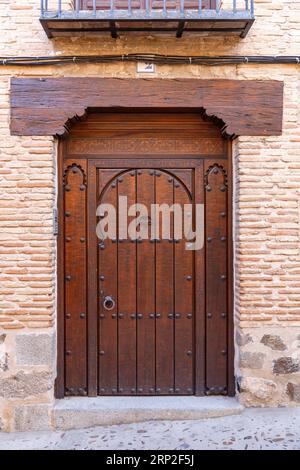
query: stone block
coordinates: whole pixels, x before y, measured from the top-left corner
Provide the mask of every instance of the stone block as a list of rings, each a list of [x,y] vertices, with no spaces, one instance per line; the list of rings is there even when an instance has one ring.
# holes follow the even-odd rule
[[[225,397],[194,397],[196,396],[168,397],[159,396],[153,397],[127,397],[98,397],[94,398],[90,397],[74,397],[56,401],[53,412],[53,422],[55,429],[61,430],[87,428],[95,426],[101,426],[158,420],[166,421],[193,420],[221,417],[238,414],[243,411],[243,407],[235,398]]]
[[[14,414],[14,430],[22,432],[34,431],[38,431],[49,430],[51,427],[51,414],[50,416],[51,409],[49,405],[31,405],[25,406],[16,407]]]
[[[279,335],[275,335],[267,334],[262,337],[261,342],[263,344],[266,346],[270,347],[272,350],[283,351],[287,349],[287,347]]]
[[[291,357],[282,357],[278,359],[273,361],[273,373],[276,374],[290,374],[298,372],[300,369],[300,364]]]
[[[43,371],[26,373],[24,371],[20,371],[13,376],[5,377],[0,377],[0,397],[7,398],[24,398],[37,395],[46,392],[51,389],[55,385],[53,383],[52,374],[47,371]]]
[[[246,377],[242,379],[241,386],[241,392],[248,393],[252,396],[250,400],[251,404],[255,403],[257,400],[262,403],[266,404],[272,399],[277,388],[275,382],[261,378],[253,377]]]
[[[253,340],[250,334],[245,334],[240,331],[237,331],[236,336],[236,341],[239,347],[240,346],[244,346],[248,344],[253,342]]]
[[[291,400],[296,402],[299,403],[300,403],[300,383],[298,384],[293,383],[289,382],[287,385],[287,392]]]
[[[265,356],[265,354],[258,352],[253,352],[245,351],[247,352],[242,352],[240,356],[240,366],[241,368],[260,369],[263,367]]]
[[[55,351],[55,339],[53,334],[46,334],[20,334],[16,336],[16,363],[19,365],[51,365],[54,359]]]

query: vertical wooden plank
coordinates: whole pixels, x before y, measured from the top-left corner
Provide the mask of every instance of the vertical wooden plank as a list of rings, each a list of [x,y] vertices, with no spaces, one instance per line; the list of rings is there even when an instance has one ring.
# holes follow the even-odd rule
[[[227,199],[227,172],[226,167],[227,163],[224,159],[217,162],[211,161],[205,161],[205,194],[206,206],[205,210],[206,232],[206,340],[206,376],[207,394],[218,394],[227,393],[227,356],[228,352],[227,337],[227,218],[228,214]]]
[[[158,311],[154,317],[155,309],[155,244],[149,240],[141,240],[141,243],[137,243],[137,325],[137,393],[144,395],[155,393],[155,322],[159,323],[160,319]],[[154,203],[155,192],[155,179],[160,177],[160,171],[142,170],[137,170],[137,202],[146,206],[150,215],[151,204]]]
[[[175,261],[175,282],[174,286],[175,292],[175,387],[175,393],[185,395],[194,394],[194,362],[193,319],[193,314],[194,304],[193,300],[194,268],[193,264],[194,256],[194,251],[186,250],[186,241],[183,237],[180,241],[175,239],[174,251]],[[174,185],[174,200],[175,204],[179,204],[183,209],[185,204],[192,204],[192,199],[183,184],[177,180]],[[186,170],[188,173],[192,170]],[[192,217],[192,208],[190,214]],[[176,238],[176,230],[174,227],[175,233]]]
[[[202,234],[204,243],[202,248],[195,251],[195,270],[194,275],[195,295],[194,318],[195,340],[195,393],[198,395],[205,395],[205,237],[205,232]],[[199,204],[204,205],[203,168],[203,160],[199,160],[196,168],[195,169],[194,194],[195,207]],[[202,208],[203,219],[201,220],[202,225],[202,229],[204,232],[204,206]]]
[[[99,317],[99,384],[98,389],[100,395],[108,395],[117,394],[118,382],[118,339],[117,324],[118,302],[117,279],[117,242],[109,238],[102,242],[98,238],[98,287]],[[107,170],[103,169],[99,171],[99,179],[98,183],[100,192],[99,203],[112,205],[117,208],[117,185],[114,179],[116,175],[116,169]],[[103,303],[106,296],[110,296],[115,300],[115,305],[113,309],[108,311],[104,307]],[[111,183],[103,189],[107,180]],[[107,215],[103,210],[102,215]]]
[[[64,222],[65,218],[64,207],[64,189],[62,185],[63,180],[64,166],[65,142],[60,139],[58,149],[58,180],[60,183],[58,193],[58,207],[59,226],[57,242],[57,287],[58,285],[57,294],[57,373],[57,377],[55,383],[55,394],[56,398],[63,398],[65,393],[65,311],[64,288]]]
[[[156,388],[162,394],[174,394],[174,293],[174,244],[172,243],[173,235],[173,214],[170,214],[170,233],[169,240],[162,238],[162,225],[160,216],[160,232],[159,237],[161,241],[156,244],[156,312],[161,315],[159,319],[156,323]],[[156,193],[155,197],[157,205],[166,204],[172,207],[173,203],[174,179],[172,175],[162,172],[160,177],[156,177]]]
[[[118,300],[119,304],[118,333],[118,372],[119,394],[136,394],[136,291],[136,245],[135,240],[128,239],[122,239],[122,232],[120,232],[118,246]],[[118,197],[126,196],[128,207],[136,203],[136,171],[133,170],[118,177]],[[119,220],[119,230],[126,228],[126,221],[122,222],[122,216]]]
[[[227,203],[227,211],[228,215],[227,220],[227,253],[228,275],[227,285],[228,287],[228,310],[227,319],[228,339],[227,337],[228,345],[228,354],[227,361],[228,375],[227,379],[228,385],[228,395],[233,396],[235,395],[235,386],[234,363],[234,319],[233,284],[234,280],[233,263],[233,239],[232,232],[233,222],[232,218],[233,206],[233,166],[232,145],[232,141],[228,141],[227,146],[227,166],[228,180]]]
[[[86,166],[86,160],[77,160],[75,164],[73,161],[67,160],[65,164],[64,180],[65,200],[65,319],[65,377],[66,395],[87,395],[87,319],[86,274]]]
[[[88,161],[88,176],[87,199],[87,283],[88,287],[87,292],[87,317],[88,339],[87,357],[88,375],[88,396],[97,396],[98,388],[98,323],[98,281],[97,277],[98,269],[97,256],[98,240],[96,234],[96,206],[98,194],[97,181],[97,171],[95,163]]]

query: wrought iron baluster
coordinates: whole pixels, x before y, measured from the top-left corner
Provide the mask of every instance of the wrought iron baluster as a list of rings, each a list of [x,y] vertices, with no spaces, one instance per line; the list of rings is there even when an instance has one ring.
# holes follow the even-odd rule
[[[128,13],[131,14],[132,12],[132,4],[131,0],[128,0]]]
[[[79,14],[79,9],[80,5],[79,0],[76,0],[75,4],[76,12],[77,17]]]
[[[245,10],[248,11],[249,11],[249,0],[245,0]]]
[[[149,16],[150,10],[150,4],[149,0],[146,0],[145,6],[146,10],[146,15]]]
[[[251,15],[254,15],[254,0],[250,0],[251,4],[250,2],[251,8]]]
[[[163,12],[165,16],[167,11],[166,1],[167,0],[163,0]]]
[[[221,0],[216,0],[216,12],[219,13],[221,8]]]
[[[62,0],[58,0],[58,17],[61,17],[62,11]]]
[[[93,0],[93,15],[96,16],[96,0]]]
[[[198,7],[199,15],[203,14],[202,13],[202,0],[198,0]]]
[[[40,0],[40,7],[41,15],[45,14],[44,13],[44,1],[42,0]]]
[[[114,0],[110,0],[110,14],[112,15],[113,14],[114,6]]]
[[[237,0],[233,0],[233,12],[236,13],[237,9]]]
[[[184,0],[180,0],[180,12],[183,16],[184,12]]]

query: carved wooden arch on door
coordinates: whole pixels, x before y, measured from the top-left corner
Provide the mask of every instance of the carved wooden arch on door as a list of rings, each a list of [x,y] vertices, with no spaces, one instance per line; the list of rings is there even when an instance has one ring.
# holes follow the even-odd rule
[[[175,395],[234,394],[233,366],[231,264],[231,196],[230,141],[226,141],[214,124],[203,119],[199,113],[159,112],[116,112],[90,113],[85,121],[74,124],[69,136],[60,143],[60,157],[64,189],[60,204],[61,221],[60,248],[61,269],[58,282],[65,285],[60,297],[61,312],[58,329],[61,338],[58,363],[60,370],[57,381],[57,396],[112,395]],[[96,226],[100,219],[95,215],[100,202],[118,204],[119,196],[128,196],[128,205],[138,202],[148,207],[152,204],[204,204],[205,230],[204,249],[196,251],[185,251],[186,240],[178,240],[171,232],[169,239],[126,240],[118,235],[109,240],[99,240],[96,235]]]

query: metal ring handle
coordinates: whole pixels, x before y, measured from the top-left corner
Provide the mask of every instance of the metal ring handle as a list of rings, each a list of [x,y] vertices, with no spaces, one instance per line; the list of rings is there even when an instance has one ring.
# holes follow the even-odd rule
[[[104,299],[103,304],[104,309],[110,311],[114,309],[116,304],[114,299],[110,296],[106,296]]]

